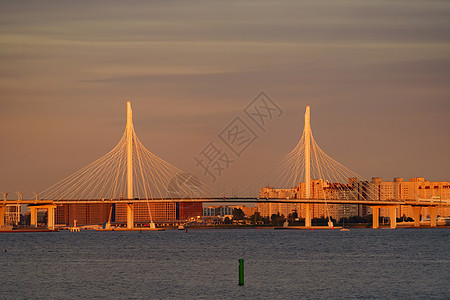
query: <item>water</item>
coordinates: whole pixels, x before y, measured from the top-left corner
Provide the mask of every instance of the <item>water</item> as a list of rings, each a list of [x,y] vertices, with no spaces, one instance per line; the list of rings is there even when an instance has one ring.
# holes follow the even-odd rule
[[[297,230],[218,229],[214,230],[202,230],[150,232],[97,232],[89,231],[77,232],[0,234],[0,299],[38,298],[42,299],[86,298],[177,299],[261,299],[325,299],[359,298],[396,299],[450,299],[450,229],[407,229],[385,230],[353,229],[349,232],[322,230],[309,231]],[[245,286],[238,286],[238,258],[245,258]]]

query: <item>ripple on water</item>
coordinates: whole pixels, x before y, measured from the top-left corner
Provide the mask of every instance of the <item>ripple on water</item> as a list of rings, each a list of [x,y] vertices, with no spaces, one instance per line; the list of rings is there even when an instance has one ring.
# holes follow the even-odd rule
[[[65,298],[124,298],[153,299],[176,298],[282,298],[417,298],[421,297],[443,299],[450,294],[448,279],[450,274],[449,239],[450,229],[416,230],[380,230],[358,229],[347,232],[333,231],[231,230],[192,230],[188,232],[173,230],[158,232],[98,232],[86,231],[74,234],[69,232],[24,234],[0,234],[1,246],[8,252],[1,252],[0,291],[1,298],[11,299],[20,298],[58,299]],[[238,287],[238,258],[245,258],[245,286]]]

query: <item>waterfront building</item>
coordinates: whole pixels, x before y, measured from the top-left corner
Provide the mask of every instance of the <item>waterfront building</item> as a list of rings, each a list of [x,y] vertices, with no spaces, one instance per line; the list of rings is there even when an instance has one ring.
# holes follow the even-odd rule
[[[134,203],[134,222],[147,222],[151,220],[155,222],[163,222],[186,221],[201,218],[203,214],[202,206],[202,202],[198,201],[199,202],[162,202]],[[126,204],[116,204],[116,222],[126,222]]]
[[[92,204],[68,204],[58,205],[55,212],[56,225],[74,226],[74,220],[77,220],[77,225],[101,224],[109,221],[114,222],[126,222],[126,204],[96,203]],[[201,218],[202,214],[202,202],[152,202],[134,203],[134,222],[147,222],[151,221],[158,222],[163,222],[186,221],[194,219]]]
[[[286,216],[286,217],[293,212],[299,209],[300,205],[291,203],[257,203],[257,210],[262,217],[270,217],[274,214],[278,214]],[[299,198],[299,188],[295,187],[290,189],[277,188],[273,188],[266,186],[268,187],[261,188],[259,196],[261,200],[262,199],[278,198],[287,199],[295,199]]]
[[[176,203],[168,202],[153,202],[151,203],[134,203],[134,222],[149,222],[151,219],[155,222],[166,221],[176,221]],[[116,222],[126,222],[127,218],[127,213],[126,204],[116,204]]]
[[[211,217],[218,216],[223,217],[233,215],[233,211],[236,207],[236,209],[241,209],[243,212],[245,216],[249,217],[253,215],[256,211],[257,210],[256,206],[234,205],[236,206],[209,206],[205,208],[203,208],[203,216],[207,217]]]
[[[232,208],[241,209],[246,217],[249,217],[255,214],[257,208],[255,204],[255,206],[237,205],[236,206],[232,206],[234,207]]]
[[[415,177],[406,181],[401,178],[396,178],[391,182],[384,182],[380,177],[374,177],[372,180],[371,185],[373,189],[375,198],[377,200],[407,200],[430,199],[437,201],[450,199],[450,182],[441,181],[437,182],[432,182],[420,177]],[[411,206],[401,206],[399,210],[397,211],[398,217],[413,217]],[[446,217],[450,216],[450,208],[448,207],[438,207],[437,216]],[[384,216],[388,216],[389,212],[388,209],[382,208],[379,213]],[[423,207],[422,212],[423,215],[429,215],[428,209]]]
[[[231,206],[209,206],[203,209],[203,216],[211,217],[214,216],[219,216],[223,217],[227,215],[232,215],[233,213],[233,207]]]
[[[311,179],[311,186],[310,190],[312,199],[361,199],[380,200],[384,201],[389,200],[406,200],[433,199],[437,201],[440,199],[450,199],[450,182],[441,181],[439,182],[431,182],[422,178],[416,177],[406,181],[401,178],[396,178],[391,182],[387,182],[378,177],[373,177],[371,181],[359,181],[355,178],[349,178],[347,184],[339,183],[331,183],[322,179]],[[372,213],[370,208],[364,205],[336,204],[311,204],[311,217],[316,218],[325,217],[329,216],[338,220],[343,217],[357,216],[364,217]],[[260,198],[299,199],[306,199],[306,186],[304,182],[300,182],[298,187],[290,188],[279,188],[265,187],[260,189]],[[286,216],[293,212],[294,210],[298,212],[299,217],[304,217],[306,213],[304,204],[284,203],[258,203],[258,210],[262,216],[269,216],[279,213]],[[410,206],[402,205],[397,211],[397,217],[414,217]],[[445,217],[450,216],[450,207],[438,207],[438,216]],[[383,208],[379,211],[381,216],[389,216],[389,208]],[[428,209],[423,207],[422,214],[426,216],[429,215]]]
[[[109,218],[110,214],[114,217],[113,210],[115,204],[105,203],[95,203],[91,204],[65,204],[57,206],[55,212],[55,224],[57,225],[74,226],[74,219],[78,225],[99,224],[107,222]]]
[[[4,220],[5,224],[10,225],[18,225],[20,221],[21,209],[20,205],[12,205],[10,206],[6,206],[6,212],[5,210]]]
[[[182,221],[196,219],[200,219],[203,215],[203,203],[201,202],[178,202],[177,205],[177,219]]]
[[[358,185],[334,183],[330,183],[321,179],[311,179],[311,199],[355,199],[358,193],[353,186],[359,187]],[[349,205],[329,204],[325,205],[321,204],[311,204],[311,214],[312,218],[318,218],[330,216],[335,219],[352,216],[353,214],[363,216],[367,215],[367,210],[364,205]],[[306,214],[305,204],[289,203],[258,203],[258,210],[263,217],[269,217],[273,214],[278,214],[287,216],[295,211],[299,217],[304,218]],[[301,182],[298,187],[287,189],[280,189],[268,187],[261,188],[259,198],[302,199],[306,199],[306,188],[305,183]]]

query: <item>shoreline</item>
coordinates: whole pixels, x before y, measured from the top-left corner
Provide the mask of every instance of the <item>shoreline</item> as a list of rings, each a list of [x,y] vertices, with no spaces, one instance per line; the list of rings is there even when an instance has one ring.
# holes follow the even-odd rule
[[[292,226],[286,227],[269,225],[265,226],[257,225],[218,225],[216,226],[188,226],[181,230],[176,227],[160,227],[156,228],[140,227],[135,227],[131,229],[120,227],[107,229],[99,228],[88,228],[78,227],[77,232],[82,231],[89,231],[110,232],[114,231],[118,232],[135,231],[156,231],[175,230],[182,231],[197,230],[220,229],[231,229],[238,230],[243,229],[266,230],[335,230],[339,231],[344,228],[341,226],[336,226],[331,228],[327,226],[313,226],[309,227],[299,226]],[[70,231],[71,227],[61,227],[53,230],[42,228],[18,228],[20,229],[6,228],[0,229],[0,233],[24,233],[49,232]],[[419,227],[409,226],[399,226],[393,229],[431,229],[450,228],[448,225],[444,225],[433,227],[423,225]],[[345,229],[373,229],[370,225],[360,224],[352,226],[346,226]],[[388,226],[381,226],[377,229],[392,229]]]

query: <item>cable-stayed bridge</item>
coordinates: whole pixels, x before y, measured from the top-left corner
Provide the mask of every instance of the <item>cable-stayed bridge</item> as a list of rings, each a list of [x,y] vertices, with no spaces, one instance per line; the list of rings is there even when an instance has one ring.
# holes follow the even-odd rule
[[[175,167],[147,150],[139,140],[133,127],[131,103],[127,101],[127,122],[124,134],[116,146],[104,156],[38,194],[41,200],[0,200],[0,226],[4,225],[4,216],[7,205],[28,204],[31,209],[31,225],[37,225],[37,209],[48,209],[48,228],[53,229],[55,225],[55,210],[58,205],[69,204],[117,203],[126,205],[127,228],[134,228],[134,204],[147,203],[151,225],[150,204],[156,202],[168,202],[187,203],[191,202],[260,203],[299,203],[305,205],[305,227],[311,227],[311,205],[317,203],[326,205],[333,204],[362,204],[371,206],[373,211],[373,227],[378,229],[378,225],[380,207],[389,207],[391,219],[391,227],[395,228],[396,211],[399,205],[412,205],[417,227],[422,207],[428,207],[431,215],[431,225],[436,226],[436,207],[449,205],[447,200],[381,200],[368,181],[330,157],[319,147],[313,137],[310,124],[310,106],[306,108],[304,129],[300,140],[294,149],[284,157],[282,162],[273,173],[272,185],[280,188],[276,194],[271,194],[272,188],[262,188],[254,197],[220,197],[210,188],[195,177]],[[263,185],[257,183],[258,189]]]

